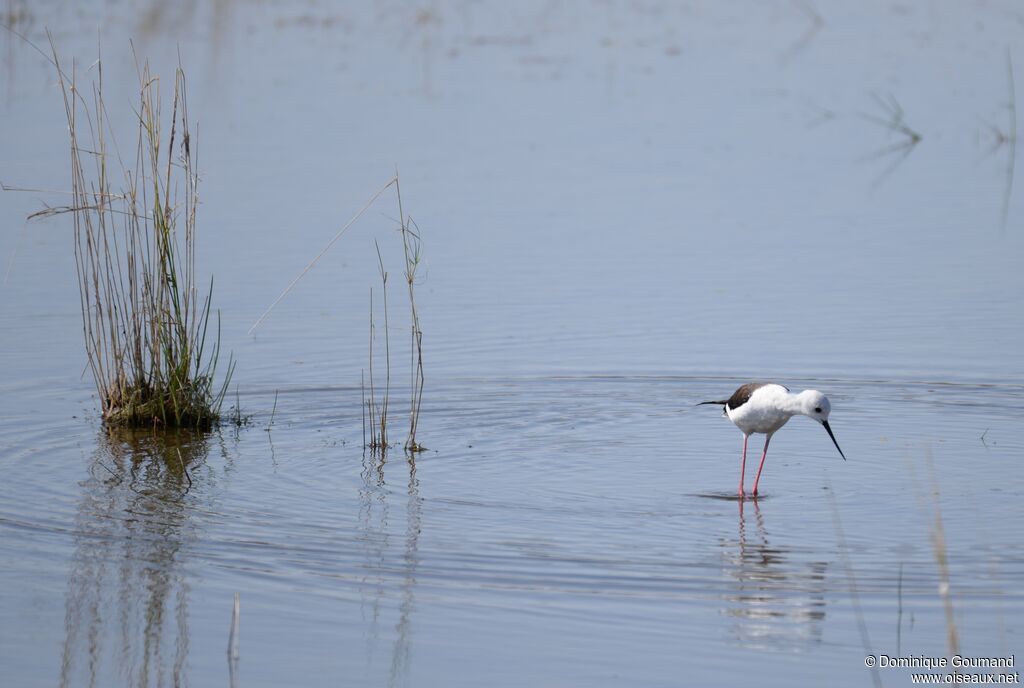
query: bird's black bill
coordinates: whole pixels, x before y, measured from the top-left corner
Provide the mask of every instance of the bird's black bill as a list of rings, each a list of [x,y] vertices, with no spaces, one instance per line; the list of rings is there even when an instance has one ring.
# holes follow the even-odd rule
[[[822,424],[835,445],[840,454],[845,462],[846,458],[838,444],[838,443],[829,425],[828,421],[822,421]]]

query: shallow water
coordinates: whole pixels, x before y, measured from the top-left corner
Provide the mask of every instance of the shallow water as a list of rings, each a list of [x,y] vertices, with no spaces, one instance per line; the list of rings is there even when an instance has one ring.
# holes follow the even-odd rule
[[[89,66],[101,28],[109,103],[129,104],[134,90],[128,36],[166,73],[180,44],[202,137],[201,269],[214,272],[225,346],[238,358],[237,399],[253,423],[207,435],[106,434],[84,366],[68,218],[24,225],[23,218],[54,195],[0,194],[0,247],[5,275],[0,303],[0,559],[0,665],[11,685],[290,685],[680,685],[756,680],[763,685],[867,685],[866,654],[1020,656],[1024,538],[1019,532],[1024,384],[1020,202],[1006,164],[1017,151],[993,137],[1008,128],[1006,57],[1024,21],[1012,3],[958,6],[653,3],[542,4],[443,3],[419,12],[382,2],[357,11],[288,2],[268,5],[220,3],[180,13],[89,4],[76,15],[41,2],[18,25],[37,43],[50,25],[62,51]],[[388,201],[353,229],[250,338],[246,332],[270,301],[399,165],[405,203],[423,230],[426,266],[419,292],[428,380],[420,436],[429,449],[411,461],[397,450],[382,458],[364,453],[360,403],[376,237],[394,276],[401,268]],[[49,189],[67,187],[63,115],[46,63],[18,40],[4,45],[0,182]],[[741,436],[713,407],[693,407],[754,377],[827,392],[844,463],[821,428],[798,417],[773,439],[758,502],[734,500]],[[392,436],[403,436],[408,382],[401,292],[392,291],[396,355]],[[911,149],[868,117],[886,115],[871,93],[892,94],[923,139]],[[232,678],[226,653],[234,592],[240,594],[240,655]],[[909,684],[909,670],[880,669],[883,685]]]

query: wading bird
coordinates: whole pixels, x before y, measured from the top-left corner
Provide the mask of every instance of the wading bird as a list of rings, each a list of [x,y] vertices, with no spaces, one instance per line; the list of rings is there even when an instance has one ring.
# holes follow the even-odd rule
[[[739,387],[729,399],[720,401],[706,401],[699,404],[723,405],[724,414],[744,433],[743,444],[739,496],[744,497],[744,477],[748,438],[752,433],[766,434],[763,453],[751,495],[756,498],[758,494],[758,485],[764,465],[769,443],[773,435],[795,415],[804,415],[822,424],[842,457],[846,459],[835,438],[828,422],[830,403],[827,397],[817,390],[806,390],[797,394],[790,393],[786,387],[772,383],[748,383]]]

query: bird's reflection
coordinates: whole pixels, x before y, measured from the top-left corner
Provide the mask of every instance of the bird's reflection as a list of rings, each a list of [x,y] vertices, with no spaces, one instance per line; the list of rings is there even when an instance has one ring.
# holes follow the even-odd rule
[[[188,617],[189,590],[184,569],[193,534],[190,511],[195,473],[205,462],[208,450],[205,437],[188,432],[112,432],[102,431],[90,464],[90,476],[81,483],[82,492],[74,526],[74,550],[68,582],[60,682],[61,686],[106,685],[111,677],[119,677],[115,683],[132,686],[184,684],[189,648]]]
[[[360,521],[365,549],[364,575],[361,581],[361,598],[367,627],[366,670],[368,674],[375,674],[379,665],[377,655],[382,620],[389,618],[389,612],[397,606],[397,618],[393,625],[395,633],[391,648],[388,672],[388,686],[394,686],[406,682],[409,677],[412,641],[412,619],[415,608],[415,590],[419,556],[418,552],[422,515],[422,507],[414,453],[399,457],[389,456],[386,451],[364,455],[360,496]],[[402,475],[403,493],[390,490],[385,479],[386,467],[397,469]],[[404,502],[404,518],[399,516],[398,523],[392,524],[392,502]],[[393,536],[392,527],[403,528],[400,539]],[[396,596],[392,571],[398,575]]]
[[[810,644],[820,642],[825,611],[825,578],[827,563],[818,561],[795,562],[791,552],[770,544],[764,517],[756,499],[746,505],[739,499],[738,541],[726,543],[727,575],[731,580],[724,598],[727,603],[724,614],[734,621],[731,630],[741,645],[752,647],[799,650]]]

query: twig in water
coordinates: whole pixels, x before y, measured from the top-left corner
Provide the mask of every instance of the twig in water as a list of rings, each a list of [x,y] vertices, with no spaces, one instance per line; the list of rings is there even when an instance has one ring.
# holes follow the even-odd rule
[[[275,396],[272,411],[267,430],[270,431],[273,425],[276,412],[278,397],[279,390],[275,390]]]
[[[234,596],[231,625],[230,627],[227,654],[229,668],[230,686],[237,686],[237,667],[239,659],[239,637],[240,615],[240,596],[237,591]]]
[[[192,487],[193,483],[188,471],[187,467],[184,462],[181,455],[180,448],[175,447],[179,463],[186,478],[188,482],[188,488],[186,489],[186,493],[189,492]]]
[[[101,461],[97,461],[95,465],[98,465],[104,469],[113,477],[117,480],[117,484],[119,485],[123,482],[123,478],[116,473]]]

